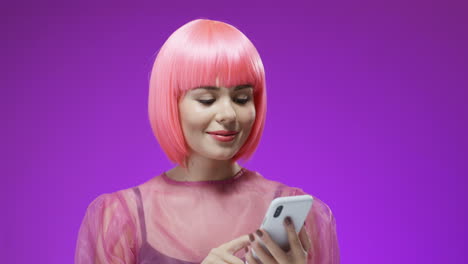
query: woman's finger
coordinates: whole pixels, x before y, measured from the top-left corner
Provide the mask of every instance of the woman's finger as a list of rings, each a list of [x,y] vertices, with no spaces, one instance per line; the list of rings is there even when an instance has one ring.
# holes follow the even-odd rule
[[[242,236],[237,238],[224,244],[220,247],[219,248],[223,250],[229,252],[227,253],[233,254],[242,249],[250,245],[249,235],[244,235]]]
[[[270,236],[265,230],[261,229],[260,229],[255,232],[256,233],[256,237],[262,241],[265,245],[268,250],[274,258],[278,263],[287,263],[287,256],[285,252],[280,247]]]
[[[252,242],[251,247],[251,251],[252,249],[254,250],[257,257],[263,264],[275,264],[279,263],[274,259],[274,257],[267,252],[261,245],[258,240],[257,238],[256,241]]]
[[[211,254],[215,255],[219,260],[214,263],[220,263],[239,264],[244,264],[244,262],[240,259],[233,255],[221,249],[217,248],[217,249],[212,250]]]
[[[310,238],[305,227],[304,225],[299,233],[299,236],[301,243],[304,248],[305,251],[308,253],[311,247],[311,243]]]
[[[246,257],[247,263],[250,264],[261,264],[253,257],[252,252],[252,250],[250,249],[247,254]]]
[[[227,253],[219,257],[222,259],[222,263],[237,264],[244,264],[244,262],[239,258],[237,258],[237,257]]]
[[[209,255],[206,260],[209,261],[205,263],[219,263],[240,264],[244,264],[244,262],[239,258],[233,255],[235,253],[241,250],[250,245],[249,236],[244,234],[243,236],[239,237],[220,246],[211,250]]]
[[[294,255],[298,256],[304,254],[304,249],[297,234],[295,230],[294,223],[293,223],[291,218],[289,216],[285,218],[284,225],[286,229],[291,250]]]

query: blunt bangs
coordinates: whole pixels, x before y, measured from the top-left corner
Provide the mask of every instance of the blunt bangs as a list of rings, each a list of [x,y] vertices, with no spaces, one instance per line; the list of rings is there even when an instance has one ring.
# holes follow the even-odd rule
[[[178,102],[187,91],[196,87],[205,86],[215,86],[218,78],[219,86],[228,87],[245,84],[253,85],[254,99],[256,111],[256,118],[249,137],[233,159],[248,159],[254,152],[260,140],[264,125],[266,110],[265,76],[262,61],[255,47],[245,35],[233,26],[217,21],[198,19],[186,24],[174,32],[163,45],[158,54],[151,73],[149,95],[149,114],[151,126],[154,134],[169,159],[186,168],[186,159],[189,155],[189,148],[184,139],[179,117]]]

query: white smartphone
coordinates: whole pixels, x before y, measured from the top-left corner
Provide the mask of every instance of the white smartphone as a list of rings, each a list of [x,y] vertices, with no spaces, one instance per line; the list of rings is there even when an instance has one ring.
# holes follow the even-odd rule
[[[276,243],[284,250],[289,249],[289,244],[287,232],[284,226],[284,219],[288,216],[291,218],[294,224],[296,233],[299,233],[310,210],[313,202],[313,197],[309,195],[302,195],[300,196],[294,196],[280,197],[273,200],[270,205],[260,228],[265,230]],[[260,242],[261,246],[269,253],[268,249]],[[258,259],[253,248],[252,250],[253,256]]]

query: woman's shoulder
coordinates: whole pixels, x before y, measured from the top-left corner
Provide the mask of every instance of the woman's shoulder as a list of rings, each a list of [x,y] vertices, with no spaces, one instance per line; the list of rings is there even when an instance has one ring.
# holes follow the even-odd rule
[[[143,193],[146,189],[162,188],[161,184],[163,172],[155,176],[152,176],[141,182],[137,182],[136,184],[124,189],[120,189],[109,193],[104,193],[97,196],[89,206],[102,206],[103,204],[108,205],[112,204],[115,206],[122,205],[126,205],[132,208],[137,202],[139,194]]]
[[[123,201],[124,200],[129,198],[130,194],[130,193],[133,188],[129,188],[127,189],[123,189],[108,193],[104,193],[100,194],[93,199],[89,206],[90,207],[101,207],[105,205],[108,205],[118,203]]]
[[[99,218],[103,219],[111,217],[115,217],[124,218],[128,220],[134,220],[135,212],[135,200],[133,192],[133,188],[128,188],[109,193],[103,193],[94,198],[87,208],[86,213],[89,216],[93,218]]]
[[[247,174],[249,179],[250,179],[250,182],[254,182],[258,184],[256,185],[267,186],[273,188],[277,191],[277,196],[291,196],[296,195],[296,193],[303,193],[302,189],[296,187],[290,186],[282,182],[275,180],[273,180],[263,176],[263,174],[257,171],[249,170],[247,170]]]
[[[321,199],[314,194],[304,191],[301,187],[291,186],[286,184],[279,181],[271,180],[264,177],[260,172],[252,171],[257,178],[265,184],[273,186],[277,186],[276,187],[277,192],[275,196],[278,197],[290,196],[309,195],[313,197],[313,202],[311,211],[315,214],[319,214],[323,218],[329,218],[333,217],[332,211],[328,205]]]

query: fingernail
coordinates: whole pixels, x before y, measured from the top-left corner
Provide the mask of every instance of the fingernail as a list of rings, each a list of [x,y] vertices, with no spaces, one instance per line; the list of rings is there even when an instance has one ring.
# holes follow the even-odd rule
[[[290,217],[288,215],[285,219],[286,226],[287,224],[288,226],[291,225],[292,222]]]
[[[257,230],[256,233],[260,238],[261,236],[262,238],[263,234],[261,230]]]
[[[249,240],[252,242],[254,242],[255,239],[253,234],[249,234]]]

